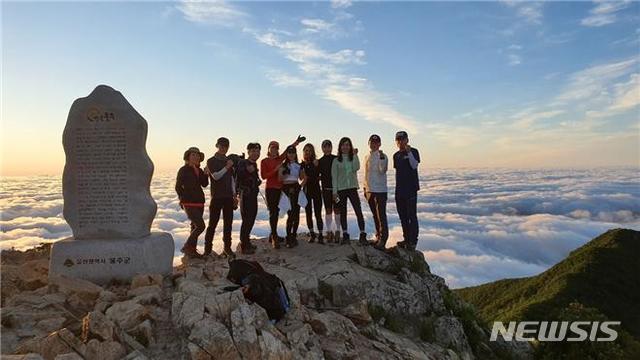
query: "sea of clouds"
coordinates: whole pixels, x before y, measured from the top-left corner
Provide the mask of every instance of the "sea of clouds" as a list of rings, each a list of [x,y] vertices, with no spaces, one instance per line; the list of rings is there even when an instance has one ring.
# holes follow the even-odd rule
[[[565,257],[569,252],[609,229],[621,227],[640,230],[640,185],[638,168],[601,168],[586,170],[435,169],[423,170],[418,201],[418,214],[420,229],[418,249],[423,251],[433,272],[445,278],[451,287],[464,287],[504,278],[534,275],[545,270]],[[63,203],[60,176],[39,176],[35,177],[2,177],[0,193],[0,249],[23,249],[71,236],[70,228],[62,216]],[[150,190],[159,207],[151,230],[171,232],[175,240],[176,260],[189,231],[187,218],[179,207],[174,189],[175,174],[155,174]],[[402,234],[392,192],[389,197],[388,214],[391,246],[400,239]],[[258,217],[252,233],[254,237],[266,237],[269,231],[266,207],[260,196]],[[373,233],[373,219],[362,195],[367,231]],[[236,211],[233,232],[234,244],[238,238],[240,214]],[[355,216],[350,211],[349,226],[352,236],[357,235]],[[300,232],[308,231],[303,211],[301,215]],[[217,232],[213,248],[218,251],[223,247]],[[394,178],[389,174],[389,186],[393,190]],[[285,232],[281,219],[281,236]]]

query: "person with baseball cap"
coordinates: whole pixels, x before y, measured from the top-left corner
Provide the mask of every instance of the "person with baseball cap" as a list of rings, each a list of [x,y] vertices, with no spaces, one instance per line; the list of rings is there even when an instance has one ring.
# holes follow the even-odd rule
[[[397,245],[405,248],[415,250],[417,244],[419,227],[417,217],[417,193],[419,189],[418,165],[420,162],[420,156],[418,150],[411,147],[408,143],[408,134],[404,131],[398,131],[395,137],[396,143],[399,150],[393,155],[393,164],[396,171],[395,177],[396,181],[395,192],[395,196],[396,206],[401,223],[403,232],[403,241],[398,242]]]
[[[279,178],[279,169],[286,157],[286,153],[279,154],[279,143],[274,140],[269,142],[267,150],[267,158],[263,159],[260,164],[260,174],[263,180],[266,180],[266,201],[269,212],[270,238],[269,238],[273,248],[277,249],[280,247],[279,243],[285,240],[279,236],[277,232],[279,209],[278,205],[280,200],[282,186],[282,182]],[[307,139],[302,136],[298,136],[291,146],[296,146]]]
[[[185,151],[183,156],[184,164],[178,171],[175,187],[176,192],[179,198],[180,206],[185,212],[191,223],[191,230],[188,238],[181,250],[187,257],[203,257],[196,251],[197,245],[198,237],[205,229],[205,223],[203,219],[205,196],[202,188],[208,186],[208,178],[204,171],[200,168],[200,164],[204,159],[204,154],[196,147],[191,147]]]
[[[217,151],[214,156],[208,159],[205,170],[208,174],[211,180],[211,195],[209,223],[205,235],[205,246],[204,255],[208,256],[212,254],[212,247],[214,234],[222,211],[223,221],[223,238],[224,246],[223,255],[229,257],[234,257],[235,255],[231,247],[232,241],[231,236],[233,217],[233,213],[235,205],[235,186],[233,178],[233,168],[234,162],[226,156],[230,144],[228,139],[224,137],[219,137],[216,142]]]
[[[374,220],[376,232],[375,237],[374,247],[380,250],[384,250],[389,235],[386,211],[387,199],[387,180],[388,158],[380,148],[381,144],[381,140],[379,136],[374,134],[370,136],[368,143],[369,143],[370,152],[365,157],[365,173],[363,186],[366,199],[369,205]]]

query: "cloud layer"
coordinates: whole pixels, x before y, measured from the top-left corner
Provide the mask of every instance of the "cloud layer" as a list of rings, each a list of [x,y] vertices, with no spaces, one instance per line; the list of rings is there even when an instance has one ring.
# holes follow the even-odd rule
[[[572,250],[610,228],[625,227],[640,230],[640,189],[636,179],[637,169],[551,170],[465,170],[437,169],[423,172],[418,202],[420,229],[419,250],[423,251],[434,273],[445,277],[451,286],[458,287],[473,285],[507,277],[529,276],[540,272],[562,259]],[[2,249],[13,247],[21,249],[71,236],[71,231],[62,216],[61,178],[57,177],[12,177],[3,179],[0,200],[2,213],[0,243]],[[157,175],[152,182],[152,193],[158,205],[158,212],[152,230],[170,232],[176,241],[176,257],[188,234],[187,218],[179,207],[173,189],[174,175]],[[388,210],[392,246],[402,236],[392,193],[390,195]],[[258,218],[252,234],[256,237],[267,237],[269,230],[266,207],[260,198]],[[373,223],[370,212],[363,198],[367,231],[373,234]],[[234,244],[238,240],[240,218],[236,211],[233,232]],[[354,233],[357,229],[354,216],[349,216],[349,229]],[[215,234],[214,247],[218,252],[222,246],[219,235]],[[307,230],[304,214],[301,218],[300,233]],[[390,173],[389,184],[393,188],[394,180]]]

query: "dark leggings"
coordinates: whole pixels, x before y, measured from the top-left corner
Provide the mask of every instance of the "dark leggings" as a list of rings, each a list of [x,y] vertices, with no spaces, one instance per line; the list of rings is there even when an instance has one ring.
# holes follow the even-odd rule
[[[266,197],[267,205],[269,213],[269,222],[271,233],[273,236],[277,235],[277,231],[279,211],[279,204],[281,193],[281,189],[267,188],[266,191]]]
[[[191,222],[191,229],[190,234],[188,238],[185,243],[184,248],[197,248],[197,243],[198,237],[205,229],[205,223],[203,219],[204,206],[199,207],[185,206],[184,207],[185,212],[188,218]]]
[[[323,230],[322,209],[322,197],[320,191],[314,192],[313,191],[306,194],[308,202],[305,208],[306,218],[308,228],[312,233],[314,228],[313,223],[313,215],[315,212],[316,221],[318,230],[321,234]]]
[[[322,192],[322,199],[324,206],[326,214],[338,213],[339,211],[339,207],[335,203],[333,197],[333,193],[331,189],[323,189]]]
[[[231,247],[231,234],[233,218],[233,212],[234,202],[233,198],[216,198],[218,199],[211,199],[209,223],[205,235],[205,254],[211,253],[214,234],[222,211],[223,219],[223,241],[225,247]]]
[[[298,197],[301,187],[297,182],[292,184],[283,184],[282,190],[289,198],[291,204],[291,208],[288,212],[286,227],[286,232],[287,236],[292,235],[296,235],[299,224],[300,208],[298,204]]]
[[[419,228],[417,217],[417,195],[406,197],[398,197],[396,194],[395,200],[398,213],[402,227],[404,240],[409,243],[415,245],[417,244]]]
[[[347,198],[350,202],[356,214],[358,226],[361,232],[364,232],[365,228],[365,224],[363,214],[362,212],[360,199],[356,187],[351,189],[339,190],[338,192],[339,202],[338,206],[339,206],[340,221],[343,232],[347,232]]]
[[[250,233],[254,225],[257,214],[258,205],[257,200],[257,194],[253,193],[244,193],[243,191],[241,198],[240,207],[240,211],[242,220],[240,232],[240,240],[244,243],[249,241],[250,237]]]

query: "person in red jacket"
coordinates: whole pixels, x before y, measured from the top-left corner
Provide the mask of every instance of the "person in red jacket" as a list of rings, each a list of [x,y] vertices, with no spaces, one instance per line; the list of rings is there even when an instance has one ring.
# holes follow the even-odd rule
[[[205,225],[203,217],[205,198],[202,188],[208,186],[208,177],[200,167],[200,163],[204,160],[204,154],[196,147],[191,147],[185,152],[183,158],[186,164],[179,169],[176,181],[175,189],[178,195],[181,207],[185,212],[188,218],[191,222],[191,232],[181,251],[186,255],[190,257],[203,257],[196,251],[197,245],[198,237],[205,229]]]
[[[286,156],[286,153],[280,154],[278,141],[270,141],[268,148],[268,157],[262,160],[260,166],[260,174],[263,180],[266,180],[266,199],[269,212],[269,221],[271,233],[269,238],[272,245],[275,249],[279,248],[279,242],[284,241],[284,238],[279,236],[277,232],[278,219],[279,209],[278,205],[280,200],[282,183],[279,177],[278,171]],[[302,136],[298,136],[297,140],[292,145],[294,147],[307,139]]]

